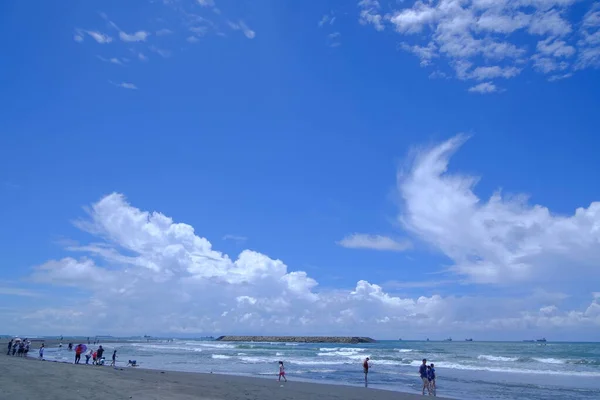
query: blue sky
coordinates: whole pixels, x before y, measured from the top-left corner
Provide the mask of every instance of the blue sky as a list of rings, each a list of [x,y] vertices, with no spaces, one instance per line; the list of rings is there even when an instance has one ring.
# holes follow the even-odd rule
[[[600,313],[597,258],[600,254],[600,215],[594,171],[599,170],[596,112],[599,108],[600,9],[592,3],[552,0],[409,3],[191,0],[150,1],[35,2],[6,2],[0,5],[0,32],[5,38],[1,63],[0,186],[3,256],[0,262],[0,312],[17,333],[54,334],[62,332],[130,334],[123,322],[158,312],[149,296],[162,298],[162,319],[140,323],[145,332],[183,334],[242,331],[262,333],[353,333],[382,337],[410,337],[459,335],[520,339],[540,335],[564,339],[599,340]],[[98,326],[80,323],[87,314],[100,315]],[[219,310],[205,310],[209,301],[219,305]],[[498,189],[504,197],[489,202]]]

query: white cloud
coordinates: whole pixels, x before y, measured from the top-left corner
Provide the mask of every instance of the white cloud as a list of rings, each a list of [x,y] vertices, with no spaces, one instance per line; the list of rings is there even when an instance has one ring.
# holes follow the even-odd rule
[[[139,60],[142,61],[147,61],[148,59],[149,58],[142,53],[138,53],[137,55]]]
[[[588,208],[578,208],[572,216],[556,215],[542,205],[529,205],[525,195],[502,196],[500,192],[495,193],[486,201],[477,197],[473,191],[478,178],[459,174],[449,174],[447,170],[450,157],[466,139],[462,136],[457,136],[437,146],[417,153],[414,163],[409,170],[399,175],[398,188],[404,203],[404,208],[400,219],[406,228],[450,258],[454,264],[450,270],[474,282],[489,283],[530,282],[540,284],[544,282],[558,282],[562,285],[572,282],[596,281],[600,272],[596,262],[600,257],[600,202],[592,202]]]
[[[359,22],[364,25],[371,24],[378,31],[383,31],[385,27],[384,28],[383,21],[383,16],[379,12],[381,6],[377,0],[361,0],[358,4],[359,8],[361,8]]]
[[[234,23],[228,20],[228,24],[232,30],[241,30],[248,39],[252,39],[256,36],[255,32],[248,27],[243,21],[239,21],[238,23]]]
[[[498,89],[493,83],[489,82],[483,82],[481,83],[476,85],[469,88],[468,91],[470,92],[484,94],[497,92],[499,90]]]
[[[106,62],[118,65],[123,65],[122,61],[117,58],[114,57],[110,58],[105,58],[101,56],[97,56],[97,58],[104,62]]]
[[[70,257],[48,261],[35,268],[31,279],[39,284],[82,289],[78,301],[54,299],[60,303],[49,306],[42,305],[23,313],[3,315],[3,321],[17,330],[53,331],[59,328],[78,334],[90,331],[115,334],[137,334],[141,331],[180,333],[345,334],[396,337],[399,328],[407,335],[440,329],[449,334],[456,332],[497,332],[505,339],[508,330],[556,327],[569,327],[579,335],[586,326],[596,332],[600,324],[598,297],[582,310],[563,310],[559,305],[562,297],[535,294],[524,298],[503,298],[440,296],[400,297],[387,292],[379,285],[360,279],[352,289],[319,289],[318,283],[304,272],[291,270],[284,262],[250,250],[244,250],[234,259],[216,250],[206,238],[198,235],[192,226],[175,222],[164,214],[139,210],[128,203],[122,195],[116,193],[104,197],[89,207],[88,217],[77,221],[76,226],[92,235],[95,241],[85,245],[70,244],[69,251],[86,254],[82,258]],[[455,240],[459,246],[471,224],[460,206],[448,202],[447,194],[432,190],[440,177],[430,169],[445,153],[453,149],[454,142],[420,155],[406,179],[401,180],[406,195],[411,196],[416,184],[424,197],[409,200],[407,223],[438,224],[442,240]],[[450,190],[468,188],[456,179]],[[459,227],[445,225],[444,220],[454,217]],[[95,316],[81,324],[83,313]],[[415,202],[423,199],[424,203],[415,211]],[[447,239],[445,233],[447,228],[455,228]],[[478,237],[479,230],[466,238]],[[428,209],[427,215],[414,215]],[[440,221],[429,221],[438,215]]]
[[[109,36],[99,32],[95,31],[84,31],[97,42],[101,44],[107,44],[111,42],[112,42],[112,38]]]
[[[487,66],[485,67],[478,67],[473,70],[471,74],[470,74],[472,78],[479,80],[484,80],[498,78],[510,78],[515,76],[519,74],[520,70],[515,67],[510,67],[502,68],[498,66]]]
[[[405,251],[413,247],[409,240],[398,241],[389,237],[378,235],[361,234],[356,233],[346,237],[337,243],[342,247],[360,249],[369,249],[383,251]]]
[[[151,34],[145,31],[138,31],[132,34],[128,34],[120,30],[119,35],[120,39],[125,42],[141,42],[146,41],[147,37]]]
[[[122,82],[123,83],[119,83],[109,82],[112,83],[114,85],[125,89],[136,90],[138,89],[136,85],[132,83]]]
[[[386,4],[391,10],[383,12],[377,0],[363,0],[358,3],[360,24],[374,24],[377,30],[383,30],[386,25],[390,24],[403,39],[399,48],[414,54],[419,58],[423,68],[446,62],[450,66],[467,63],[480,72],[487,68],[498,68],[506,72],[492,78],[493,69],[486,69],[490,76],[486,78],[480,74],[455,75],[460,79],[473,79],[514,78],[525,67],[527,59],[533,59],[534,70],[543,73],[572,69],[571,63],[564,60],[558,61],[553,58],[571,57],[577,49],[579,55],[575,68],[581,69],[600,65],[600,21],[600,6],[594,5],[584,17],[581,24],[573,23],[566,19],[574,0],[525,0],[511,1],[475,0],[471,1],[443,0],[400,2]],[[538,53],[532,54],[532,47],[524,45],[523,37],[539,41]],[[494,84],[490,81],[489,85],[477,85],[471,88],[475,91],[490,90]],[[572,25],[580,25],[580,40],[575,43]],[[496,66],[488,67],[490,59]],[[550,59],[538,61],[541,56]]]
[[[152,46],[149,47],[150,50],[160,55],[161,57],[166,58],[170,57],[171,53],[170,51],[163,49],[157,47],[152,45]]]
[[[214,0],[197,0],[197,3],[202,6],[205,7],[214,7],[215,5],[215,4]]]
[[[74,40],[75,41],[80,43],[84,41],[84,37],[83,33],[85,33],[81,30],[76,28],[75,33],[73,38]]]
[[[200,40],[196,37],[194,36],[190,36],[185,40],[190,43],[195,43],[199,41]]]
[[[579,33],[581,39],[577,42],[579,49],[576,66],[574,67],[577,69],[582,69],[590,67],[595,68],[600,68],[600,4],[596,2],[591,7],[584,17],[582,23]]]

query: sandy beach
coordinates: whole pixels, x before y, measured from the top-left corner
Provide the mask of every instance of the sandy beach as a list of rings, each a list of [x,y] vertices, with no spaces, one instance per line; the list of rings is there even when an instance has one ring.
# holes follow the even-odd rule
[[[328,400],[413,400],[423,396],[389,391],[358,387],[300,382],[290,381],[286,383],[279,383],[275,378],[269,379],[225,375],[148,370],[137,368],[118,368],[78,365],[21,358],[0,354],[0,398],[4,400],[60,400],[103,399],[119,400],[123,399],[158,400],[259,400],[265,399],[276,400],[307,400],[311,399]]]

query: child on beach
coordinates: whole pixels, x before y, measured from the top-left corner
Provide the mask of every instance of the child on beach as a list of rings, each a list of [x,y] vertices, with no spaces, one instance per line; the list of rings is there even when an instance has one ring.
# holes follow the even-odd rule
[[[285,374],[285,370],[284,366],[283,361],[279,361],[279,380],[278,378],[279,382],[283,376],[284,381],[287,382],[287,380]]]
[[[436,396],[436,378],[434,365],[432,362],[431,364],[428,368],[428,375],[427,375],[429,383],[429,393],[432,394],[433,392],[433,396]]]
[[[97,352],[94,351],[92,355],[93,362],[92,365],[96,365],[97,363]]]
[[[45,345],[44,347],[44,343],[42,343],[39,349],[39,359],[42,360],[43,360]]]
[[[114,350],[112,357],[112,361],[110,365],[110,366],[115,367],[116,365],[116,356],[117,350]]]

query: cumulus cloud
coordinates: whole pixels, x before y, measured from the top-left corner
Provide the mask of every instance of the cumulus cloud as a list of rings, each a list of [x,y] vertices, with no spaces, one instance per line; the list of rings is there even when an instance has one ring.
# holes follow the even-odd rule
[[[468,91],[474,93],[486,94],[493,93],[498,91],[498,88],[493,83],[489,82],[483,82],[481,83],[469,88]]]
[[[389,237],[378,235],[372,235],[355,233],[346,237],[337,243],[342,247],[358,249],[368,249],[384,251],[406,251],[412,247],[411,241],[406,240],[399,241]]]
[[[101,333],[136,334],[140,332],[199,333],[342,334],[396,337],[399,328],[408,333],[442,329],[446,332],[487,332],[491,330],[528,329],[539,326],[598,327],[600,323],[599,295],[582,311],[564,310],[547,300],[562,301],[558,296],[532,296],[524,299],[508,298],[422,296],[415,298],[397,296],[387,292],[379,285],[361,279],[350,289],[319,288],[318,283],[305,272],[291,269],[282,261],[252,250],[244,250],[234,259],[219,251],[190,225],[176,222],[160,212],[143,211],[129,204],[122,194],[114,193],[102,198],[87,209],[87,217],[76,221],[74,225],[93,236],[93,241],[86,244],[68,243],[67,251],[83,254],[48,261],[34,268],[31,280],[40,284],[86,289],[78,302],[66,301],[60,306],[42,307],[17,316],[7,322],[16,327],[35,327],[43,330],[68,329],[75,334],[91,331]],[[444,178],[436,172],[444,169],[444,158],[457,144],[458,138],[419,156],[414,167],[400,182],[403,193],[409,198],[405,223],[422,238],[428,238],[432,222],[440,226],[440,237],[445,229],[455,228],[447,240],[458,239],[471,220],[457,228],[443,222],[448,216],[447,206],[460,205],[465,201],[449,202],[461,196],[450,196],[450,192],[469,189],[458,178]],[[470,265],[462,265],[456,272],[477,277],[495,277],[494,273],[471,273]],[[450,184],[441,194],[433,189],[444,179]],[[81,325],[82,311],[95,317]],[[420,183],[423,197],[410,198]],[[442,205],[432,205],[429,197],[439,199]],[[419,207],[415,202],[424,199],[426,203]],[[441,221],[431,221],[438,214]]]
[[[450,156],[467,140],[464,136],[459,135],[435,147],[417,152],[414,163],[408,170],[399,174],[398,181],[399,194],[405,206],[399,218],[405,228],[436,248],[454,262],[450,270],[473,282],[484,283],[546,282],[554,281],[563,284],[569,281],[585,282],[600,275],[596,262],[600,256],[600,202],[593,202],[587,207],[578,208],[571,216],[556,215],[543,205],[528,205],[526,195],[503,196],[499,190],[486,200],[480,199],[473,191],[478,179],[472,176],[447,173]]]
[[[536,72],[549,74],[557,70],[580,69],[600,65],[599,6],[595,3],[581,21],[572,22],[566,19],[574,0],[547,0],[499,1],[477,0],[472,1],[444,0],[401,2],[386,5],[389,9],[384,11],[380,2],[376,0],[363,0],[358,3],[360,24],[371,25],[381,31],[388,25],[404,38],[399,48],[414,54],[420,59],[422,68],[444,63],[454,69],[457,77],[461,79],[479,79],[512,78],[522,70],[528,58],[533,58]],[[456,65],[470,63],[475,69],[496,68],[509,72],[486,77],[476,74],[461,75],[461,71],[456,69]],[[536,52],[532,51],[532,46],[524,46],[523,36],[539,42]],[[477,85],[471,89],[475,91],[490,89],[490,85]],[[580,26],[578,42],[573,34],[573,26]],[[577,49],[579,56],[576,63],[568,59]]]

